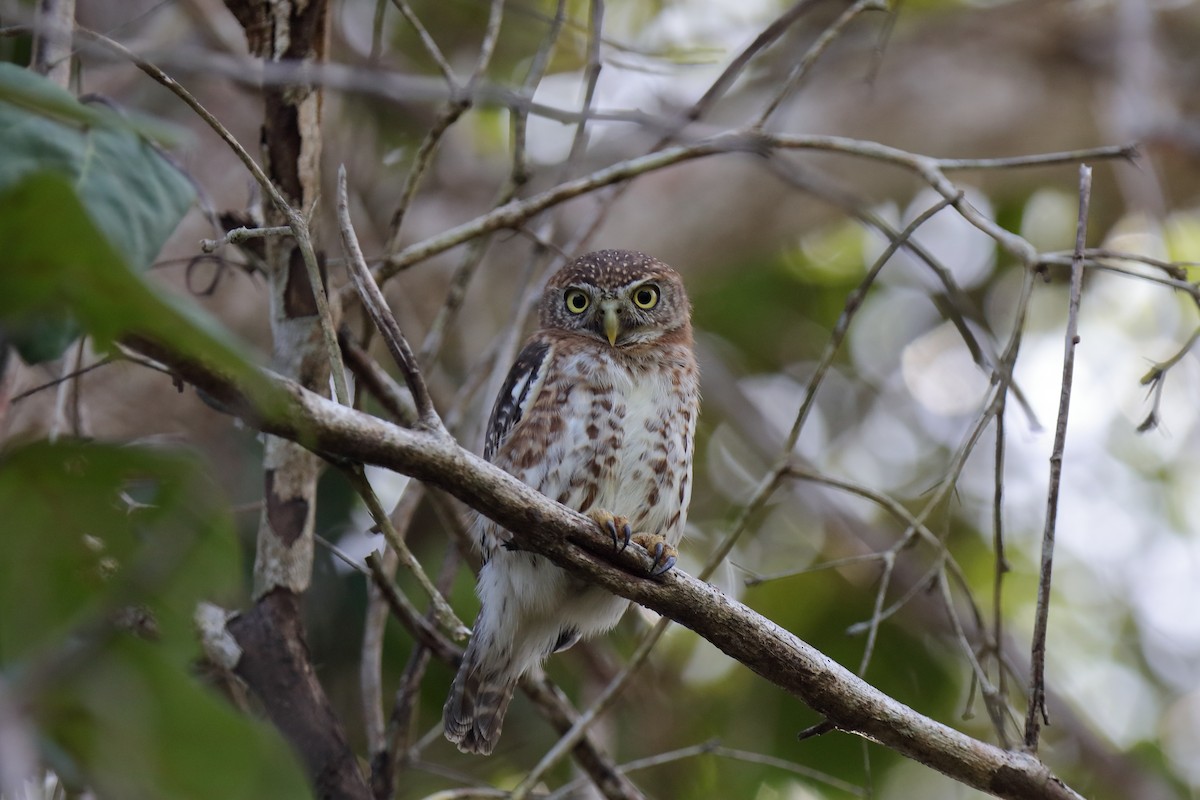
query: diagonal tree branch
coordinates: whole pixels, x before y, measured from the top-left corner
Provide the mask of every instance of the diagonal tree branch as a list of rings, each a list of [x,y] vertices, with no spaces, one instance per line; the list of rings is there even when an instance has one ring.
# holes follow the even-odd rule
[[[381,465],[442,488],[512,531],[521,548],[541,554],[572,573],[671,618],[694,631],[755,672],[800,699],[841,730],[862,736],[937,770],[962,783],[1003,798],[1080,798],[1033,755],[1002,750],[944,725],[887,696],[794,635],[708,584],[682,572],[670,573],[660,580],[642,579],[650,559],[639,547],[617,554],[591,520],[552,501],[461,447],[445,432],[405,429],[327,400],[286,379],[267,375],[284,397],[269,417],[249,403],[239,386],[220,373],[149,342],[138,341],[135,346],[264,431],[293,440],[327,456]]]

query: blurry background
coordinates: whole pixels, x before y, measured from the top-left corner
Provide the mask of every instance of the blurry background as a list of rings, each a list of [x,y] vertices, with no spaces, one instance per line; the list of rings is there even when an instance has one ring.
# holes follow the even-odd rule
[[[458,437],[475,448],[497,379],[488,357],[505,344],[529,286],[577,249],[612,247],[644,250],[680,269],[692,294],[705,377],[695,496],[681,566],[697,572],[779,454],[838,314],[887,241],[847,210],[857,207],[902,228],[938,199],[911,174],[870,160],[802,153],[715,156],[639,177],[608,208],[605,193],[577,199],[531,221],[522,233],[494,233],[428,376],[440,409],[459,409]],[[1182,349],[1198,325],[1194,298],[1138,275],[1162,274],[1130,262],[1111,262],[1136,274],[1088,270],[1060,503],[1047,680],[1052,697],[1041,757],[1086,797],[1194,798],[1200,784],[1200,502],[1187,476],[1200,467],[1200,364],[1188,353],[1170,369],[1157,399],[1139,379]],[[1200,259],[1197,179],[1200,174],[1200,8],[1190,2],[1048,0],[908,1],[854,18],[766,126],[769,131],[852,136],[938,157],[999,157],[1140,141],[1137,162],[1095,162],[1089,245],[1178,262]],[[954,324],[963,318],[987,352],[999,352],[1012,330],[1023,270],[951,210],[940,211],[915,238],[953,274],[965,300],[950,300],[926,267],[903,253],[890,260],[859,311],[800,435],[798,454],[814,473],[886,495],[916,514],[938,496],[925,521],[962,572],[949,591],[968,639],[996,681],[970,602],[992,625],[995,560],[992,529],[996,424],[988,425],[955,478],[954,459],[980,419],[990,386]],[[863,665],[877,594],[885,611],[863,677],[915,709],[984,739],[997,740],[935,578],[943,551],[920,544],[900,550],[885,586],[879,553],[899,542],[907,527],[878,503],[814,480],[783,483],[713,578],[724,589],[852,669]],[[685,630],[673,629],[598,731],[621,763],[718,739],[733,752],[685,757],[633,774],[652,797],[844,798],[852,786],[881,798],[976,796],[926,768],[843,734],[796,742],[817,716]],[[331,204],[337,165],[346,164],[356,225],[369,258],[382,255],[413,153],[441,110],[439,70],[395,6],[386,2],[334,1],[330,61],[350,68],[349,79],[324,95],[323,195],[314,216],[335,285],[344,281]],[[669,121],[697,100],[723,70],[786,6],[775,0],[607,0],[593,107]],[[1061,379],[1068,270],[1049,265],[1035,284],[1014,377],[1027,403],[1006,405],[1003,522],[1009,566],[1001,594],[1010,701],[1021,720],[1050,454]],[[239,24],[218,0],[79,0],[78,23],[119,41],[182,81],[253,153],[263,112],[250,76],[235,74],[247,47]],[[168,439],[202,451],[237,508],[249,564],[261,490],[261,443],[158,374],[120,363],[89,373],[82,382],[82,432],[104,439]],[[405,219],[400,245],[417,242],[489,210],[512,172],[510,112],[485,101],[450,127]],[[220,140],[171,95],[126,62],[84,49],[77,89],[176,124],[187,136],[174,156],[197,181],[209,210],[243,209],[255,202],[249,176]],[[953,173],[975,207],[1048,253],[1071,250],[1075,230],[1077,170],[1064,166]],[[358,668],[366,594],[363,579],[320,548],[309,610],[314,661],[362,751]],[[265,284],[230,262],[196,261],[200,240],[218,235],[197,207],[162,254],[154,273],[269,353]],[[518,697],[493,758],[467,758],[432,734],[401,777],[401,797],[418,797],[474,779],[511,786],[555,740],[551,729]],[[526,194],[650,150],[662,131],[631,121],[592,121],[572,158],[575,126],[534,116],[528,121]],[[730,90],[681,140],[737,127],[754,118],[847,4],[823,0],[743,70]],[[617,672],[650,618],[634,611],[611,637],[553,658],[547,669],[582,706]],[[392,305],[412,342],[427,337],[467,246],[417,264],[388,283]],[[509,1],[486,83],[519,88],[555,14],[554,1]],[[414,0],[410,5],[461,79],[473,68],[489,10],[483,0]],[[587,84],[589,3],[575,0],[535,103],[578,110]],[[359,557],[373,547],[367,515],[334,473],[323,482],[317,532]],[[14,404],[3,436],[24,439],[52,424],[53,391]],[[434,573],[448,542],[438,517],[423,505],[408,536]],[[451,672],[434,663],[423,685],[417,735],[435,730]],[[385,643],[385,694],[394,688],[412,642],[390,622]],[[451,597],[464,619],[474,618],[473,579],[462,570]],[[14,395],[58,375],[53,365],[19,372]],[[27,38],[0,38],[3,59],[27,63]],[[426,93],[387,90],[394,76],[423,76]],[[404,479],[375,474],[384,501],[396,502]],[[30,3],[0,2],[6,22],[28,18]],[[563,766],[547,778],[551,789],[571,778]],[[815,768],[847,785],[831,785],[804,772]]]

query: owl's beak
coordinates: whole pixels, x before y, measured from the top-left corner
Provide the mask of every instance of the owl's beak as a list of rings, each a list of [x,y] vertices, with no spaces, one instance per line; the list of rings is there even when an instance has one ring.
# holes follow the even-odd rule
[[[618,301],[612,300],[601,301],[601,306],[603,314],[604,331],[611,345],[615,346],[616,341],[620,332],[620,325],[618,313]]]

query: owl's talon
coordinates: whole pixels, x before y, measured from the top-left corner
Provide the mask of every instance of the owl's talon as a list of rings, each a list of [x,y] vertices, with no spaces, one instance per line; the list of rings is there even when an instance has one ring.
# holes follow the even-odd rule
[[[615,515],[601,509],[588,512],[588,516],[600,526],[610,536],[615,550],[622,551],[627,547],[633,536],[631,525],[626,517]]]
[[[662,563],[651,569],[651,576],[657,577],[671,570],[675,565],[677,561],[676,556],[669,556]]]
[[[634,534],[632,539],[644,548],[652,559],[652,563],[649,572],[650,577],[658,577],[671,570],[677,562],[677,550],[661,535],[642,533]]]

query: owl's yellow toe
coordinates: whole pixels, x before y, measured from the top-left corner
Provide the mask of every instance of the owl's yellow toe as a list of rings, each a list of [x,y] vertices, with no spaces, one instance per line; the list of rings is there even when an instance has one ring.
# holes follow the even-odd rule
[[[602,530],[610,535],[615,549],[622,551],[627,547],[633,535],[631,526],[628,518],[623,516],[613,514],[603,509],[593,509],[586,514],[597,523]]]

